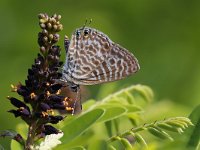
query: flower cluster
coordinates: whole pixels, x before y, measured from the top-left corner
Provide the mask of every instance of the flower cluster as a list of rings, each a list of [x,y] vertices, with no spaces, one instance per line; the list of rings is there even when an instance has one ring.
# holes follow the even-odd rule
[[[50,124],[56,124],[64,118],[60,115],[54,115],[59,114],[54,111],[56,110],[65,110],[70,113],[73,111],[73,101],[68,97],[61,95],[60,93],[63,86],[60,82],[55,82],[63,75],[58,71],[62,64],[60,60],[59,61],[61,48],[55,44],[59,41],[59,35],[57,32],[61,31],[63,27],[59,20],[61,19],[61,16],[56,14],[50,17],[46,14],[39,14],[39,24],[42,30],[38,35],[38,43],[40,47],[40,52],[35,60],[34,64],[32,65],[31,69],[28,69],[28,75],[24,85],[20,83],[16,86],[12,86],[13,91],[17,92],[23,99],[23,101],[13,97],[7,97],[10,101],[17,109],[8,110],[9,112],[14,114],[15,117],[20,117],[29,125],[28,137],[26,141],[26,146],[33,144],[35,140],[51,134],[56,134],[61,132]]]

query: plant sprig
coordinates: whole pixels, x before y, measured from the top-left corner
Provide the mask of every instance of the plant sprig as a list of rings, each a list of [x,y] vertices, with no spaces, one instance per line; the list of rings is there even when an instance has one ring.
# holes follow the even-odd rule
[[[146,124],[143,125],[135,128],[133,128],[119,135],[111,137],[112,138],[108,139],[108,143],[111,143],[115,141],[120,141],[124,146],[125,147],[130,147],[130,143],[128,144],[127,145],[128,140],[125,138],[129,135],[133,136],[135,138],[135,142],[142,144],[145,147],[147,147],[147,144],[143,137],[137,132],[146,131],[147,131],[153,135],[161,139],[168,139],[172,141],[173,141],[172,135],[171,137],[170,134],[168,134],[169,131],[179,133],[179,134],[183,133],[183,130],[187,128],[189,127],[187,126],[193,125],[189,118],[183,117],[173,117],[175,118],[170,118],[159,121],[156,121],[152,123]]]

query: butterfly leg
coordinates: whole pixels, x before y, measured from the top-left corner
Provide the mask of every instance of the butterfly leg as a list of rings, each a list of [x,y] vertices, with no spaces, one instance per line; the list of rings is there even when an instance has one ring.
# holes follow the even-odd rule
[[[79,114],[82,110],[81,95],[80,86],[77,86],[76,89],[76,96],[73,106],[72,115],[77,114]]]
[[[65,35],[64,44],[65,49],[66,51],[66,55],[68,52],[68,50],[70,42],[69,38]]]

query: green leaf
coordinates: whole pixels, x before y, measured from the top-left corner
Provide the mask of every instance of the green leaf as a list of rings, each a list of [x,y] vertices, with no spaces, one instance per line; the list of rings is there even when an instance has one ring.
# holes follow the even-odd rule
[[[139,107],[134,105],[122,105],[127,109],[127,113],[130,113],[142,111],[142,108]]]
[[[110,145],[109,144],[108,150],[117,150],[114,146]]]
[[[11,149],[14,150],[14,149],[17,150],[23,149],[22,145],[17,142],[18,141],[12,140],[11,143]]]
[[[170,139],[172,142],[173,140],[169,134],[160,129],[156,127],[150,127],[146,129],[148,130],[148,131],[155,136],[160,138],[163,139]]]
[[[136,140],[137,143],[141,144],[144,148],[144,149],[148,149],[147,143],[146,142],[140,134],[136,133],[135,132],[134,136]]]
[[[75,147],[68,149],[71,150],[85,150],[87,149],[82,146],[77,146],[79,147]],[[66,150],[66,148],[62,149],[65,150]]]
[[[140,94],[144,99],[144,100],[148,102],[152,100],[154,95],[152,89],[150,87],[142,85],[136,85],[134,89],[136,89],[134,90],[138,92],[138,94]]]
[[[187,128],[187,124],[184,123],[179,121],[170,121],[166,123],[172,126],[174,126],[178,128],[183,128],[184,130],[186,126]]]
[[[126,91],[125,93],[127,96],[127,100],[129,103],[130,104],[134,104],[135,103],[135,99],[134,96],[129,92],[131,91]]]
[[[66,143],[63,143],[57,146],[56,149],[57,150],[63,150],[75,147],[78,147],[78,145],[83,146],[88,145],[86,144],[90,143],[90,140],[89,139],[94,136],[94,132],[92,130],[88,130],[90,131],[85,132],[80,136],[79,136],[70,142]]]
[[[180,128],[178,128],[170,125],[166,123],[160,123],[158,124],[157,125],[157,126],[163,129],[174,132],[182,133],[184,131]]]
[[[194,125],[194,126],[189,128],[187,132],[187,133],[190,138],[188,142],[187,147],[194,148],[198,149],[200,146],[199,147],[200,143],[200,105],[198,105],[192,112],[189,117]]]
[[[114,120],[112,121],[115,129],[116,133],[119,133],[119,122],[118,121],[120,120]]]
[[[127,88],[123,89],[119,91],[104,98],[102,101],[108,101],[113,99],[114,98],[120,97],[121,95],[126,94],[126,96],[128,91],[128,93],[131,92],[134,94],[136,93],[140,95],[144,98],[145,101],[151,101],[153,98],[153,93],[150,87],[142,85],[134,85],[132,86],[131,86]],[[129,95],[128,95],[129,97],[131,96]]]
[[[124,138],[121,138],[121,142],[123,146],[124,146],[126,150],[132,150],[132,146],[128,140]]]
[[[111,121],[107,121],[106,123],[105,121],[105,124],[109,138],[110,137],[112,136],[112,122]]]
[[[96,103],[96,101],[92,99],[88,100],[87,101],[83,103],[83,109],[86,110],[88,109]]]
[[[19,123],[18,125],[17,123],[16,130],[19,134],[20,132],[20,134],[22,137],[26,137],[28,132],[28,125],[25,123]]]
[[[130,121],[131,122],[133,126],[135,126],[139,125],[139,124],[142,120],[141,115],[137,113],[128,113],[127,116]]]
[[[104,111],[105,110],[100,109],[96,109],[85,113],[81,115],[75,119],[74,119],[70,122],[69,122],[64,126],[62,130],[63,130],[65,134],[64,135],[62,139],[63,141],[63,143],[67,143],[71,141],[80,135],[88,129],[103,115]]]
[[[105,112],[102,117],[97,121],[99,122],[103,122],[115,119],[123,115],[127,110],[123,107],[118,106],[106,105],[102,105],[99,107],[97,108],[101,108],[105,110]]]
[[[88,150],[107,150],[108,148],[107,142],[103,140],[95,140],[94,142],[89,145]]]

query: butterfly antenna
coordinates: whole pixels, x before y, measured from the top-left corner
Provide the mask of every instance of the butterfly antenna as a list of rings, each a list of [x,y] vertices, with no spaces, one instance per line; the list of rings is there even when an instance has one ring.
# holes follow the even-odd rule
[[[92,18],[91,18],[88,24],[89,26],[92,22]]]
[[[86,17],[86,19],[85,22],[82,28],[83,30],[85,28],[88,21]]]

